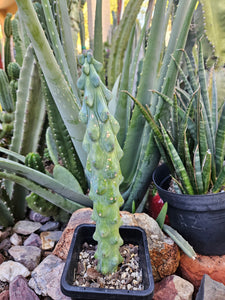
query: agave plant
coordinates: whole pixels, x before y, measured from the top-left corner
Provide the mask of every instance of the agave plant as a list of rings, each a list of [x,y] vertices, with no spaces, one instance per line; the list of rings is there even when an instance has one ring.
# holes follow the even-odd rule
[[[71,213],[80,206],[92,206],[92,202],[87,195],[87,181],[84,175],[87,156],[82,146],[85,132],[85,125],[79,120],[79,115],[84,99],[77,86],[77,80],[78,76],[76,58],[74,54],[69,22],[69,18],[66,1],[56,1],[53,8],[50,1],[43,0],[35,5],[36,12],[31,0],[17,0],[19,11],[19,19],[22,20],[33,49],[28,50],[30,55],[23,62],[20,79],[18,94],[21,100],[17,99],[18,116],[14,122],[18,124],[24,117],[24,107],[21,103],[27,98],[29,80],[26,81],[26,93],[22,81],[23,76],[30,76],[33,67],[29,67],[29,72],[22,71],[29,59],[33,62],[35,57],[29,58],[33,50],[43,76],[39,82],[42,86],[51,129],[51,134],[47,136],[49,140],[53,137],[59,156],[65,157],[64,164],[69,170],[70,160],[66,166],[68,156],[77,163],[70,171],[79,170],[74,176],[82,188],[78,190],[73,189],[60,179],[48,175],[24,165],[25,157],[32,150],[21,152],[22,133],[18,131],[19,126],[15,126],[15,140],[8,159],[0,158],[0,168],[6,171],[0,173],[0,177],[11,180]],[[177,7],[169,43],[165,49],[164,44],[166,30],[173,6],[173,1],[166,1],[158,0],[155,6],[153,19],[145,53],[136,97],[144,104],[149,104],[153,115],[159,116],[164,105],[164,101],[157,95],[152,95],[148,90],[163,87],[160,91],[170,97],[173,92],[178,72],[176,64],[171,59],[172,53],[178,65],[181,58],[181,53],[175,49],[184,48],[193,12],[196,4],[196,0],[180,1]],[[131,211],[133,201],[138,206],[146,193],[151,179],[151,175],[160,158],[159,152],[154,140],[153,134],[149,129],[139,110],[135,108],[132,114],[132,104],[129,98],[120,93],[118,98],[114,96],[108,108],[118,121],[121,129],[118,134],[118,139],[124,154],[121,160],[121,169],[124,180],[119,187],[125,201],[122,208]],[[138,2],[140,8],[141,2],[132,0],[124,15],[124,20],[118,28],[117,37],[114,41],[122,44],[120,54],[125,52],[122,37],[130,36],[129,47],[126,53],[120,84],[120,88],[127,88],[132,89],[140,48],[143,43],[145,34],[145,27],[142,31],[133,57],[129,55],[133,46],[132,39],[134,32],[128,25],[130,10],[134,21],[138,12],[137,5],[133,6],[131,2]],[[115,91],[119,81],[115,75],[111,81]],[[65,136],[69,137],[71,143],[65,151],[61,151],[67,144],[68,139],[61,139]],[[117,66],[121,64],[121,59],[117,55]],[[24,210],[24,204],[22,207],[19,202],[17,206]],[[132,68],[127,72],[129,64]],[[76,151],[76,158],[72,157]],[[56,128],[60,123],[60,128]],[[146,25],[148,21],[146,16]]]
[[[216,193],[224,189],[225,181],[225,167],[224,163],[225,153],[225,101],[223,100],[221,107],[218,107],[218,102],[215,78],[211,70],[212,81],[208,83],[209,88],[207,90],[207,80],[204,65],[202,47],[200,41],[199,45],[198,70],[198,77],[197,79],[188,56],[184,52],[188,70],[187,77],[178,65],[184,88],[177,87],[176,92],[179,97],[174,96],[173,100],[165,95],[156,91],[152,91],[163,97],[161,98],[172,106],[172,125],[171,131],[166,130],[164,125],[159,119],[159,125],[154,119],[149,109],[144,108],[137,99],[133,98],[136,103],[148,121],[154,132],[156,142],[158,146],[163,159],[169,166],[173,175],[174,185],[178,193],[191,194],[204,194],[210,192]]]

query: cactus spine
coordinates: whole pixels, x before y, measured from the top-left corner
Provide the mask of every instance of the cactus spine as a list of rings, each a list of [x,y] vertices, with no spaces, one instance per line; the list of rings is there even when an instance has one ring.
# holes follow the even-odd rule
[[[119,228],[122,223],[121,221],[119,209],[123,203],[123,199],[119,191],[119,186],[123,179],[120,168],[119,161],[123,154],[116,137],[119,129],[119,124],[109,112],[107,105],[111,98],[111,93],[103,84],[98,74],[101,70],[101,64],[94,59],[91,51],[85,51],[78,59],[82,66],[82,74],[78,81],[78,87],[84,91],[84,101],[79,116],[81,121],[86,124],[86,130],[83,142],[83,147],[88,154],[86,168],[86,173],[90,180],[91,187],[89,196],[93,201],[93,220],[96,221],[96,230],[94,234],[94,238],[98,243],[97,250],[95,256],[98,261],[98,269],[101,273],[106,274],[115,271],[118,265],[122,260],[119,249],[123,242],[119,234]]]

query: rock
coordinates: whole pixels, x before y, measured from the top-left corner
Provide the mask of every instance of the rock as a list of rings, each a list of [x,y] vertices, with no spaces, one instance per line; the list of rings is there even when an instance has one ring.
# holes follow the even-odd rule
[[[216,281],[212,280],[207,274],[205,274],[202,279],[200,287],[196,297],[196,300],[203,300],[222,299],[220,300],[225,299],[225,285]]]
[[[22,245],[22,237],[16,233],[14,233],[10,238],[11,245],[12,244],[16,246],[21,245]]]
[[[39,230],[40,232],[49,231],[57,230],[60,226],[60,224],[61,223],[57,222],[50,221],[41,226],[41,228]]]
[[[7,227],[9,228],[5,228],[7,229],[3,231],[0,231],[0,241],[2,241],[7,238],[7,237],[11,235],[12,231],[12,228],[11,227]]]
[[[27,282],[23,276],[19,275],[11,282],[9,286],[9,290],[10,300],[22,300],[26,299],[39,300],[39,297],[35,294],[33,290],[29,288]]]
[[[28,269],[23,265],[20,263],[10,260],[6,262],[3,262],[0,266],[0,280],[4,282],[10,282],[15,279],[16,276],[21,275],[24,277],[26,277],[30,275],[30,273]]]
[[[136,221],[139,226],[145,230],[147,236],[149,251],[151,259],[152,269],[154,281],[158,281],[169,275],[173,274],[177,269],[179,265],[180,257],[180,252],[178,247],[173,240],[165,235],[160,228],[155,220],[148,215],[143,213],[135,213],[134,216]]]
[[[3,255],[0,253],[0,266],[4,261],[5,259]]]
[[[124,225],[141,226],[146,232],[148,241],[148,245],[151,258],[152,267],[154,279],[156,281],[160,280],[166,276],[173,274],[176,270],[179,264],[180,256],[179,249],[172,239],[166,236],[159,227],[157,223],[154,219],[143,213],[139,214],[132,214],[128,212],[123,212],[122,210],[121,214],[122,220]],[[67,257],[74,230],[79,224],[85,223],[92,224],[94,223],[91,218],[92,213],[92,209],[88,208],[84,208],[78,210],[73,213],[68,224],[54,250],[53,254],[65,260]]]
[[[48,281],[47,286],[47,288],[48,296],[55,300],[71,300],[71,298],[66,296],[62,294],[60,287],[60,281],[64,266],[64,264],[62,264],[53,272],[52,276],[53,279]]]
[[[138,226],[137,220],[135,219],[134,214],[130,214],[132,213],[126,211],[122,211],[121,214],[123,225],[132,226]]]
[[[205,274],[209,275],[212,279],[219,282],[224,284],[225,286],[225,255],[221,256],[206,256],[200,255],[198,254],[195,260],[191,259],[187,255],[183,254],[181,256],[179,270],[180,268],[181,276],[186,279],[194,285],[196,289],[198,289],[201,283],[201,281],[204,275]]]
[[[0,300],[9,300],[10,299],[9,296],[9,290],[5,290],[1,293],[0,294]]]
[[[39,235],[34,233],[30,233],[32,234],[30,235],[29,236],[24,242],[24,246],[32,246],[41,247],[42,243],[41,239]]]
[[[89,268],[88,268],[86,273],[88,278],[88,279],[92,280],[96,280],[100,275],[101,277],[101,275],[95,268],[91,267]]]
[[[1,242],[0,245],[0,250],[2,250],[6,251],[11,247],[11,243],[9,238],[7,238]]]
[[[8,282],[6,282],[0,281],[0,293],[1,293],[6,290],[8,290],[9,285]]]
[[[135,221],[136,219],[137,226],[139,226],[145,230],[147,236],[148,244],[151,248],[156,240],[166,240],[167,238],[162,231],[155,220],[146,214],[144,213],[136,213],[134,214],[133,214]],[[168,238],[168,242],[173,243],[170,238]]]
[[[37,247],[33,246],[14,246],[9,249],[10,256],[11,255],[15,261],[20,263],[27,267],[29,271],[31,271],[39,264],[41,257],[41,249]]]
[[[50,231],[48,232],[42,232],[40,235],[40,236],[42,243],[42,249],[44,250],[48,250],[53,248],[55,244],[55,242],[59,241],[60,238],[62,234],[62,231]]]
[[[65,263],[64,261],[63,261],[59,258],[53,255],[49,255],[37,266],[31,274],[31,278],[29,282],[29,286],[36,292],[36,294],[44,296],[50,296],[52,299],[57,300],[69,300],[70,298],[63,295],[60,289],[60,280]]]
[[[84,223],[89,224],[94,224],[94,222],[91,218],[92,213],[92,209],[90,208],[83,208],[74,212],[71,217],[69,221],[67,226],[63,232],[63,233],[53,252],[53,254],[64,260],[67,258],[68,253],[69,249],[72,239],[75,228],[80,224]]]
[[[23,220],[22,221],[18,221],[15,225],[14,224],[13,231],[19,234],[26,235],[28,235],[38,230],[42,225],[40,222],[35,222]]]
[[[172,275],[165,278],[159,282],[155,283],[155,286],[153,300],[192,300],[192,296],[194,291],[194,286],[189,282],[176,275]]]
[[[43,223],[41,224],[48,222],[50,219],[50,217],[47,217],[40,214],[31,210],[29,214],[29,218],[31,221],[38,222]]]

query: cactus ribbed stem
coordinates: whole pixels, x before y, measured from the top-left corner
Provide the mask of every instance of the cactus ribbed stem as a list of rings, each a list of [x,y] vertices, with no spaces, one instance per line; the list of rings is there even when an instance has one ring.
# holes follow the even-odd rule
[[[10,41],[12,33],[12,26],[11,21],[12,15],[11,13],[7,13],[6,18],[5,16],[4,27],[5,38],[4,55],[4,64],[6,72],[7,72],[7,67],[9,63],[10,63],[12,58],[11,59]]]
[[[96,230],[94,234],[94,238],[98,243],[97,250],[95,256],[98,261],[98,269],[101,273],[106,274],[115,271],[118,265],[122,260],[119,249],[123,242],[119,234],[119,228],[122,222],[121,221],[119,209],[123,203],[123,199],[119,191],[119,186],[123,179],[120,168],[119,161],[122,155],[122,151],[117,140],[116,135],[119,129],[118,123],[110,113],[107,107],[107,103],[111,98],[111,93],[103,84],[98,74],[101,70],[100,65],[93,57],[91,51],[85,51],[80,58],[80,62],[82,65],[82,74],[78,81],[78,87],[84,91],[84,101],[79,115],[82,122],[86,124],[86,131],[83,142],[83,146],[88,154],[86,168],[86,173],[90,180],[91,186],[89,196],[93,201],[93,220],[96,221]]]

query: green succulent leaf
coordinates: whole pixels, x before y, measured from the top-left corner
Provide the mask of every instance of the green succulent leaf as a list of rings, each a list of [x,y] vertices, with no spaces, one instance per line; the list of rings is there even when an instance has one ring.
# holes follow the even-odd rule
[[[167,212],[168,208],[168,204],[169,203],[165,202],[161,210],[160,211],[159,215],[158,215],[156,220],[158,224],[161,229],[163,228]]]

